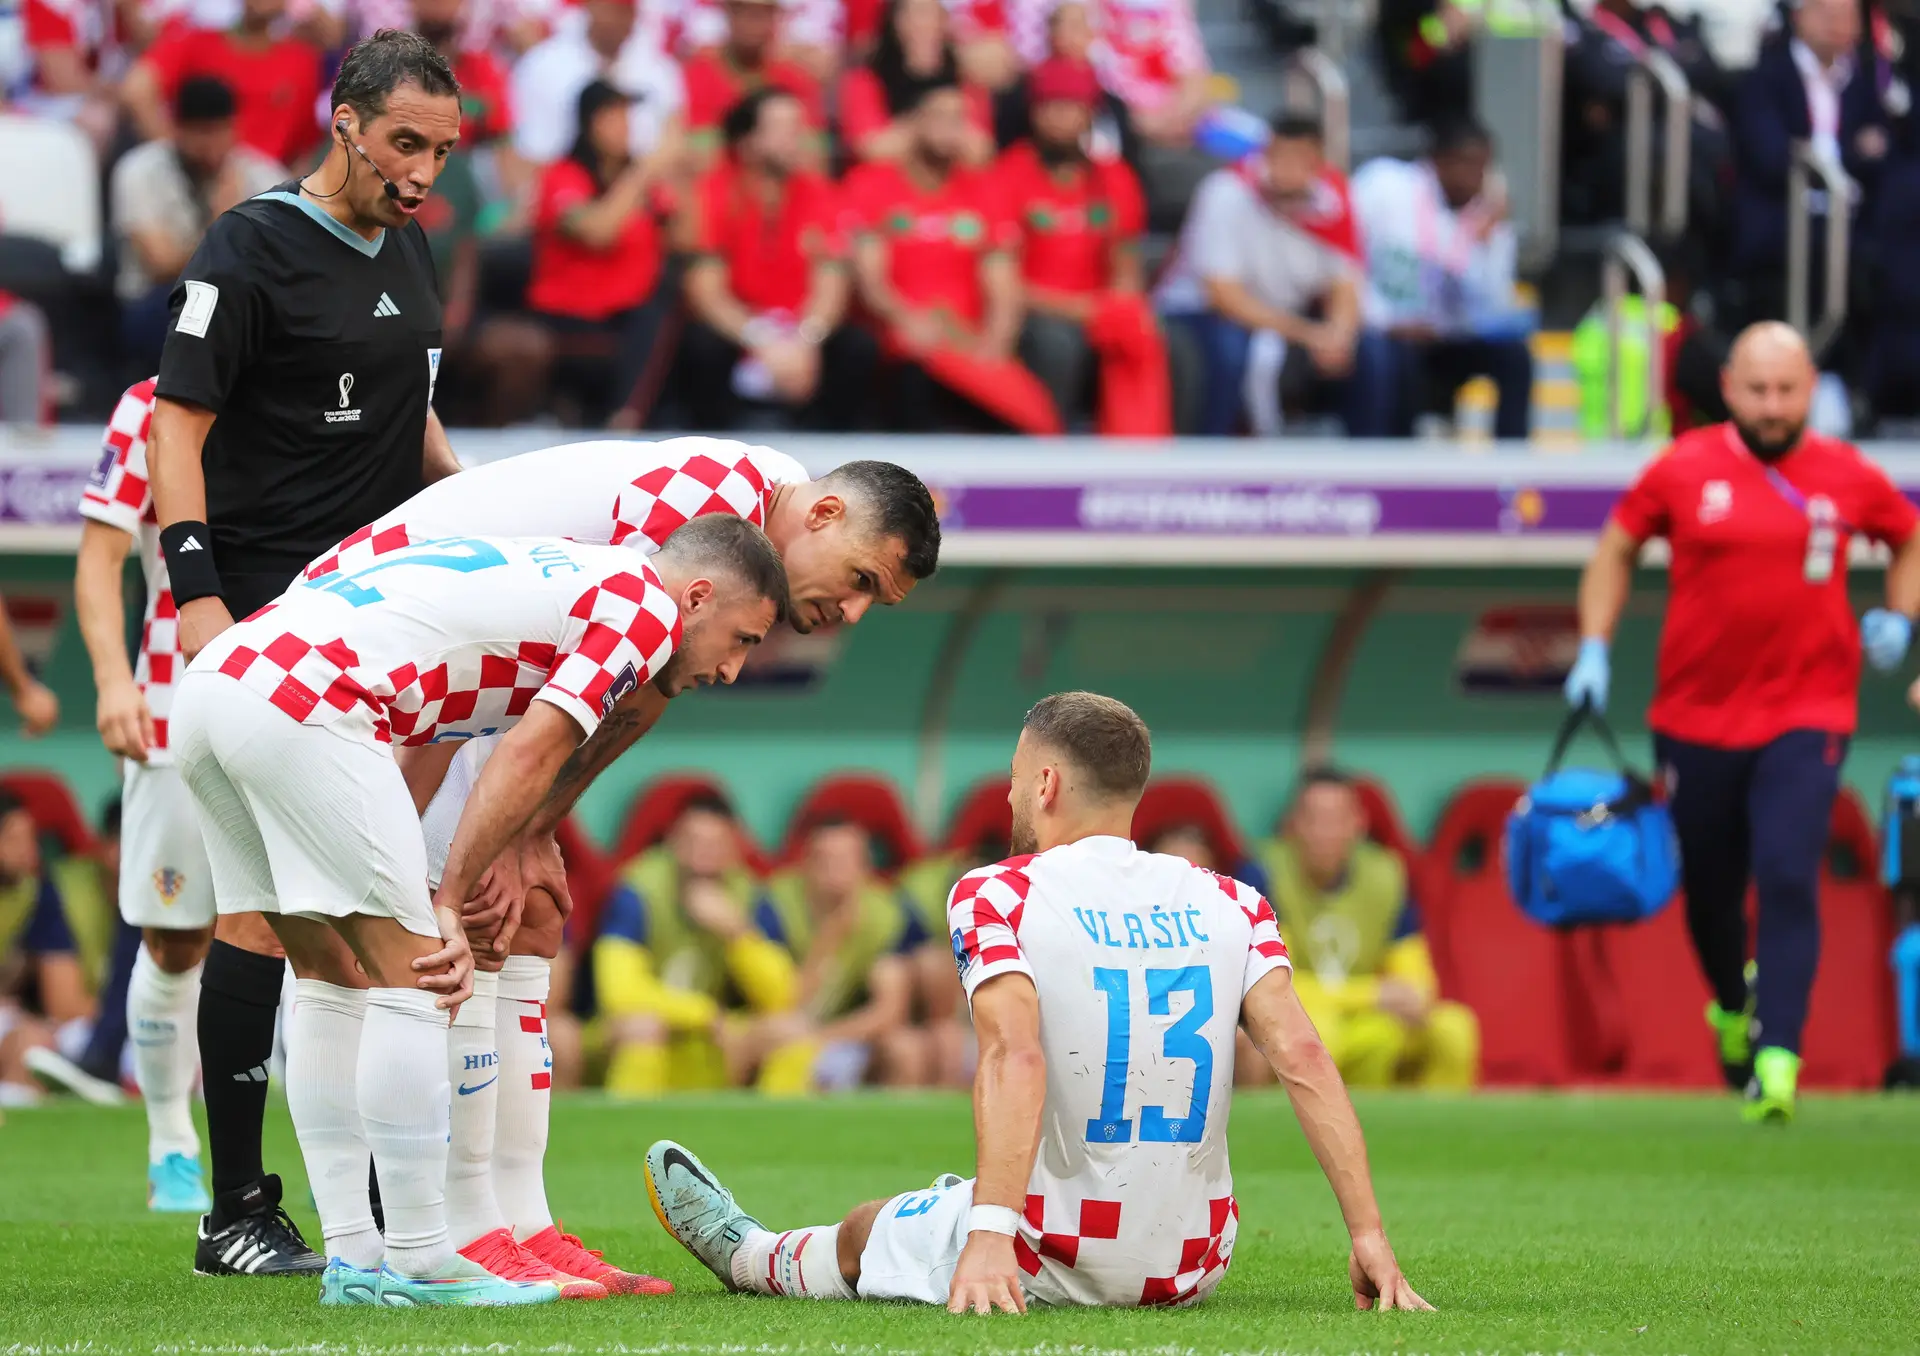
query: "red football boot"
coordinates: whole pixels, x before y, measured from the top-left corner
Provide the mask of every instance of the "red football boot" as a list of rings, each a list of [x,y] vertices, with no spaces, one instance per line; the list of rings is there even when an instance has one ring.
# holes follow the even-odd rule
[[[509,1229],[501,1228],[485,1234],[459,1251],[461,1255],[502,1279],[522,1282],[549,1281],[559,1285],[562,1300],[596,1300],[608,1298],[612,1292],[610,1288],[598,1282],[552,1266],[515,1240]]]
[[[564,1274],[582,1277],[597,1283],[612,1295],[635,1296],[659,1296],[673,1293],[673,1285],[666,1280],[643,1274],[623,1271],[604,1261],[600,1251],[585,1248],[579,1237],[563,1233],[557,1223],[522,1241],[521,1246],[537,1258]]]

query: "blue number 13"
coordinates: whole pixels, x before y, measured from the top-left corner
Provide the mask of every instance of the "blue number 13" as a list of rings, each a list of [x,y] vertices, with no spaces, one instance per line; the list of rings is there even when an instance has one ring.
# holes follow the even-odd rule
[[[1171,1118],[1163,1106],[1144,1106],[1139,1113],[1140,1142],[1197,1143],[1203,1139],[1213,1071],[1213,1049],[1201,1032],[1214,1013],[1211,971],[1203,966],[1145,970],[1149,1015],[1170,1016],[1172,993],[1190,993],[1191,1002],[1183,1016],[1165,1031],[1162,1050],[1166,1058],[1187,1060],[1195,1066],[1192,1099],[1183,1117]],[[1101,1104],[1098,1117],[1087,1122],[1088,1142],[1125,1143],[1132,1141],[1132,1122],[1123,1116],[1131,1045],[1130,976],[1128,970],[1097,968],[1094,972],[1095,987],[1107,997],[1108,1035]]]
[[[383,601],[384,595],[376,588],[361,582],[369,576],[384,570],[410,565],[473,572],[506,564],[505,556],[487,541],[470,538],[446,538],[413,544],[349,574],[327,576],[305,585],[342,596],[356,608]]]

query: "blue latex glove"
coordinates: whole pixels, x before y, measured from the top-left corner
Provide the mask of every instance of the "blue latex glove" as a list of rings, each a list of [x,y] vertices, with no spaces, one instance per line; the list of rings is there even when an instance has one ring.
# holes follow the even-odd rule
[[[1874,669],[1881,672],[1889,672],[1899,667],[1906,654],[1911,638],[1913,626],[1907,617],[1884,608],[1875,608],[1864,615],[1861,625],[1861,637],[1866,658]]]
[[[1565,682],[1564,692],[1569,705],[1576,708],[1588,703],[1596,713],[1605,713],[1610,681],[1610,667],[1607,641],[1597,638],[1587,638],[1582,641],[1577,659]]]

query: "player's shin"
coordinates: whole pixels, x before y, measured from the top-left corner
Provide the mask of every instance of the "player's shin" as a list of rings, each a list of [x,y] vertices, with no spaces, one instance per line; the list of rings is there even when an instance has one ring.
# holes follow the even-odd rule
[[[497,973],[476,972],[473,978],[473,997],[458,1010],[450,1030],[451,1132],[446,1189],[449,1234],[457,1249],[508,1225],[494,1192],[493,1155],[501,1072],[494,1020],[500,979]]]
[[[149,1133],[149,1162],[158,1164],[174,1153],[192,1159],[198,1156],[199,1144],[191,1113],[191,1093],[199,1059],[195,1028],[200,988],[200,964],[178,974],[163,971],[144,943],[135,960],[128,989],[127,1007],[135,1076],[145,1102]]]
[[[288,1035],[287,1098],[323,1229],[326,1253],[355,1268],[370,1269],[380,1265],[383,1244],[372,1215],[368,1187],[369,1150],[358,1104],[358,1070],[368,1003],[368,993],[312,979],[296,980],[294,1012]]]
[[[813,1299],[855,1299],[857,1294],[842,1273],[838,1255],[840,1224],[797,1229],[783,1233],[761,1230],[748,1234],[732,1258],[732,1279],[736,1287],[758,1294]]]
[[[369,991],[356,1077],[360,1112],[381,1184],[386,1222],[386,1265],[403,1277],[435,1275],[454,1255],[448,1235],[445,1195],[449,1131],[448,1020],[430,992],[380,987]]]
[[[543,1165],[548,1139],[553,1064],[546,1029],[546,1001],[549,993],[551,962],[537,956],[509,956],[499,975],[496,1026],[500,1072],[493,1155],[494,1189],[499,1205],[518,1238],[525,1240],[554,1225],[544,1186]]]

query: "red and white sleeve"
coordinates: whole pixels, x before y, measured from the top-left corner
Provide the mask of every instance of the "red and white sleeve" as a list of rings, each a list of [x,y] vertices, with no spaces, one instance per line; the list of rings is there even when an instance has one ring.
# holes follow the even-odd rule
[[[566,711],[582,728],[583,738],[590,737],[621,698],[657,676],[680,643],[681,625],[677,608],[651,571],[644,568],[639,572],[623,572],[608,576],[582,594],[571,610],[566,640],[556,650],[545,685],[533,696]]]
[[[146,450],[154,400],[154,381],[150,378],[129,388],[121,397],[106,427],[100,459],[83,492],[80,510],[83,516],[135,535],[152,503],[147,467]]]
[[[1257,891],[1235,878],[1209,872],[1218,886],[1240,910],[1250,928],[1242,991],[1243,998],[1266,975],[1276,969],[1292,969],[1289,953],[1279,934],[1276,915],[1269,901]]]
[[[1033,971],[1021,947],[1017,932],[1032,884],[1024,869],[1032,857],[1018,857],[970,872],[957,883],[950,894],[947,912],[954,956],[968,1001],[981,983],[1003,974],[1018,973],[1033,978]]]

